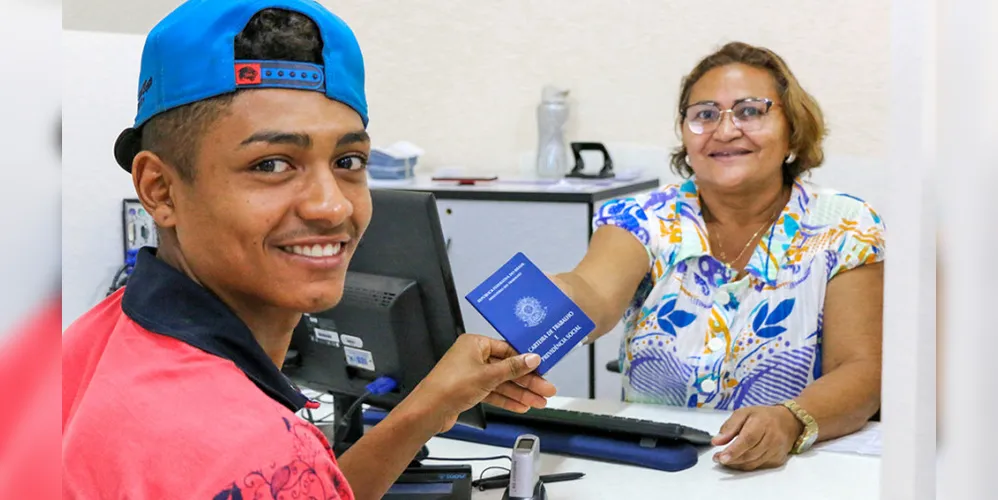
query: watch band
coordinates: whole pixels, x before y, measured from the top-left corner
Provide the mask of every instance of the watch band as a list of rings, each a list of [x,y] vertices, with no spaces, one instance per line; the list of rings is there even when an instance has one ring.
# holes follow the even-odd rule
[[[816,420],[794,400],[788,400],[781,403],[781,405],[789,409],[794,416],[804,425],[804,429],[798,437],[791,451],[792,454],[799,454],[805,452],[813,445],[817,438],[818,434],[818,426]]]

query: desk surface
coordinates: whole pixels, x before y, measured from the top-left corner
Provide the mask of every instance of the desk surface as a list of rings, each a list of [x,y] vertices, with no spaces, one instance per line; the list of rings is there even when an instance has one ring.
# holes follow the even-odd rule
[[[508,201],[567,202],[595,202],[655,188],[660,185],[658,177],[639,176],[627,179],[602,179],[598,180],[578,179],[549,180],[519,177],[501,177],[497,180],[467,185],[459,185],[456,181],[438,182],[432,180],[432,176],[418,176],[410,181],[395,181],[369,180],[371,188],[412,190],[432,192],[439,199],[462,199]]]
[[[848,500],[879,499],[880,459],[876,457],[821,451],[820,446],[808,453],[793,457],[780,469],[750,472],[731,471],[712,462],[713,449],[704,449],[697,465],[685,471],[670,473],[629,466],[563,456],[542,454],[541,473],[570,472],[583,472],[587,475],[581,480],[550,484],[548,488],[549,499],[641,499],[645,498],[712,499],[737,498],[741,500],[795,498]],[[619,403],[611,401],[552,398],[549,406],[684,424],[716,433],[728,416],[724,412],[694,411],[679,408]],[[467,457],[509,455],[508,449],[434,437],[427,445],[431,456],[445,457]],[[476,477],[488,466],[510,467],[508,460],[471,463]],[[474,499],[501,499],[503,489],[474,492]],[[492,469],[487,475],[499,474],[503,471]],[[427,460],[427,464],[445,463]]]

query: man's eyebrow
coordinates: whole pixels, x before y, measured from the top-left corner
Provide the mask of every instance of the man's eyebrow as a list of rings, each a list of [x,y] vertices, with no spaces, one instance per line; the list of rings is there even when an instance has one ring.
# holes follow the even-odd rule
[[[302,148],[309,148],[312,144],[312,139],[308,134],[276,131],[268,131],[264,130],[253,134],[241,142],[240,147],[244,147],[253,143],[261,142],[271,144],[289,144],[298,146]]]
[[[336,147],[340,147],[357,143],[366,142],[370,142],[370,138],[367,132],[363,130],[358,130],[360,131],[349,132],[342,136],[337,142]]]

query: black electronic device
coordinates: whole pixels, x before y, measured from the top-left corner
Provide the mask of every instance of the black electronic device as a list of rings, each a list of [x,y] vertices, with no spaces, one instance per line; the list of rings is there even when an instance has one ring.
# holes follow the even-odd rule
[[[336,429],[348,417],[342,439],[333,439],[334,450],[339,456],[363,434],[361,413],[354,403],[365,394],[365,385],[386,375],[398,382],[398,387],[388,394],[368,397],[366,403],[390,410],[413,390],[465,330],[448,260],[435,200],[431,193],[377,189],[372,191],[373,217],[348,266],[343,297],[339,304],[330,310],[305,315],[293,334],[291,349],[297,358],[284,369],[292,379],[309,388],[333,394]],[[459,415],[457,423],[485,429],[485,416],[481,404]]]
[[[580,142],[572,142],[571,147],[575,163],[573,168],[565,177],[571,178],[594,179],[606,179],[615,177],[613,162],[607,149],[602,143]],[[603,163],[598,172],[590,174],[585,172],[585,162],[582,156],[582,151],[595,151],[601,153],[603,157]]]
[[[399,477],[388,491],[382,498],[386,500],[470,500],[472,492],[472,468],[468,465],[447,465],[441,466],[426,465],[417,467],[410,467]]]
[[[604,415],[554,408],[532,409],[525,413],[521,414],[490,406],[485,410],[489,421],[512,423],[536,429],[548,429],[564,432],[573,432],[593,436],[602,436],[619,440],[634,440],[639,442],[644,439],[684,441],[697,446],[709,445],[712,437],[708,432],[675,423],[665,423],[641,419],[608,415]]]
[[[151,215],[145,211],[144,207],[138,199],[130,198],[122,200],[121,215],[122,219],[123,263],[118,269],[112,279],[106,295],[110,295],[125,285],[136,263],[139,250],[144,247],[158,247],[158,231]]]

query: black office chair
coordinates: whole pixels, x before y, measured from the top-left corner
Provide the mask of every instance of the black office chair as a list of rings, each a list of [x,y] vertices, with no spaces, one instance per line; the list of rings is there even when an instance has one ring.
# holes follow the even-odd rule
[[[615,359],[606,363],[605,368],[608,372],[615,373],[621,373],[621,368],[620,363],[618,359]],[[880,422],[880,413],[879,409],[870,419],[870,421],[875,422]]]

